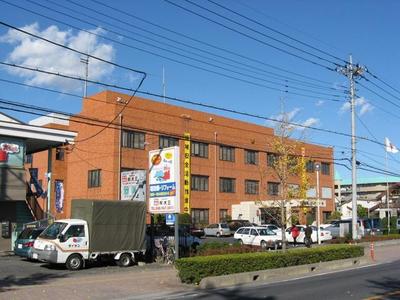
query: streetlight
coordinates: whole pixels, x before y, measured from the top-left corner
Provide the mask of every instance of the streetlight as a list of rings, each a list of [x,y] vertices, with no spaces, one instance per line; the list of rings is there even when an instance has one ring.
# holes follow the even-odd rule
[[[319,185],[320,186],[319,178],[320,164],[316,162],[315,167],[317,179],[317,189],[316,193],[317,199],[317,214],[316,218],[317,230],[317,238],[318,244],[321,244],[320,235],[320,195],[319,193],[320,189]]]

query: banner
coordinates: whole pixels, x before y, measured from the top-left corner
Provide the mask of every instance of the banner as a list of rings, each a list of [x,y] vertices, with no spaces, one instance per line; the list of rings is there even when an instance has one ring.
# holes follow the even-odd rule
[[[191,180],[191,165],[190,161],[191,157],[191,148],[190,133],[184,133],[184,182],[184,197],[183,195],[184,202],[183,213],[191,214],[190,213],[190,202]]]
[[[125,201],[129,201],[133,200],[138,201],[145,201],[146,197],[146,170],[132,170],[130,171],[125,171],[121,172],[121,200]]]
[[[55,202],[56,212],[59,213],[63,211],[64,198],[64,194],[63,181],[59,180],[55,180]]]
[[[180,213],[180,167],[179,146],[149,151],[149,212],[154,213]]]

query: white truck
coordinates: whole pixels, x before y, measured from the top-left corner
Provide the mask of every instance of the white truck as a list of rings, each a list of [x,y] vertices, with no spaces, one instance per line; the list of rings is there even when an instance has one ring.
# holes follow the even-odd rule
[[[69,270],[78,270],[84,267],[86,261],[95,260],[105,256],[114,258],[118,265],[122,267],[130,266],[135,260],[137,254],[144,254],[146,250],[145,234],[146,228],[146,206],[145,202],[133,201],[125,201],[73,200],[71,214],[73,218],[58,220],[46,228],[34,242],[33,251],[33,258],[50,263],[59,264],[65,264]]]

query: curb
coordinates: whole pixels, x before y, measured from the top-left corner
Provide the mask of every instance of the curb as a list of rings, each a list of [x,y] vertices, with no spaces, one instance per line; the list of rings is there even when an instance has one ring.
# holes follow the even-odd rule
[[[365,255],[363,257],[359,257],[347,259],[303,265],[283,268],[264,270],[218,276],[208,277],[204,278],[200,281],[199,288],[202,289],[218,288],[227,287],[235,285],[263,282],[263,283],[274,282],[281,279],[288,279],[288,273],[292,276],[298,276],[323,273],[330,271],[344,270],[356,266],[364,266],[372,263],[371,259]]]

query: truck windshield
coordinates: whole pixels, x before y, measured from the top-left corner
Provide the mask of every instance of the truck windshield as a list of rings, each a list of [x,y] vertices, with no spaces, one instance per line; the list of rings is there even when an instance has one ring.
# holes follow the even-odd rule
[[[67,225],[67,223],[57,222],[55,222],[44,230],[41,234],[40,237],[46,239],[56,239],[58,235],[62,232]]]

